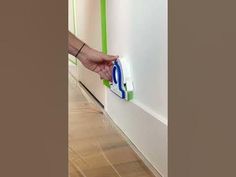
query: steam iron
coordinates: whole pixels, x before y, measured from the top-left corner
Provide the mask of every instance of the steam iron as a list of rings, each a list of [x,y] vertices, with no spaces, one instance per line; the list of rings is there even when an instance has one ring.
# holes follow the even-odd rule
[[[112,83],[110,86],[111,91],[113,92],[121,98],[125,100],[129,101],[133,99],[133,85],[130,74],[129,66],[124,59],[118,59],[113,62],[112,79]]]

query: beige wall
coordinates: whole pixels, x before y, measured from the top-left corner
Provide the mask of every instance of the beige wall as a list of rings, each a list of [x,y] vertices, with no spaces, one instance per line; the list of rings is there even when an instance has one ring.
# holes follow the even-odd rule
[[[100,0],[77,0],[77,4],[78,4],[76,8],[77,9],[76,16],[78,31],[78,37],[84,41],[90,46],[96,49],[101,51],[102,47],[101,38],[101,30],[100,9]],[[105,89],[103,85],[102,81],[98,75],[88,70],[79,63],[78,65],[78,69],[79,79],[95,96],[102,104],[105,104]]]

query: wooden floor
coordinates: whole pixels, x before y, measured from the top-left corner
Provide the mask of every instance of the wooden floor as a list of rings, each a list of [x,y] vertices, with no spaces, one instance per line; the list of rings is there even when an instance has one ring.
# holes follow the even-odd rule
[[[69,81],[69,176],[72,177],[155,177],[151,173],[125,140],[118,132],[117,130],[105,116],[99,107],[95,106],[93,103],[89,103],[82,94],[75,81],[70,78]]]

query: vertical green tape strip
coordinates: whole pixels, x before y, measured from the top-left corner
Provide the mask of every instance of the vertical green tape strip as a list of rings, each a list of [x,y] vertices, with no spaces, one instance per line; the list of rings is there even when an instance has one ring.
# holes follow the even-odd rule
[[[101,24],[102,40],[102,49],[103,53],[107,54],[107,35],[106,20],[106,0],[100,0],[101,16]]]
[[[73,5],[73,15],[74,27],[74,31],[75,35],[77,35],[76,22],[76,4],[75,0],[72,1]],[[77,65],[77,59],[75,56],[75,65]]]
[[[102,35],[101,33],[102,37],[102,52],[106,54],[107,54],[107,32],[106,19],[107,21],[106,16],[106,0],[100,0],[100,4],[101,16],[101,29]],[[109,88],[110,88],[110,84],[108,80],[103,80],[103,84]]]
[[[72,2],[72,8],[73,20],[74,24],[73,22],[74,26],[73,24],[74,31],[74,34],[77,35],[76,22],[76,4],[75,0],[71,0]],[[78,62],[77,59],[78,58],[72,57],[76,60],[74,61],[71,59],[68,60],[75,65],[79,64],[76,62]]]

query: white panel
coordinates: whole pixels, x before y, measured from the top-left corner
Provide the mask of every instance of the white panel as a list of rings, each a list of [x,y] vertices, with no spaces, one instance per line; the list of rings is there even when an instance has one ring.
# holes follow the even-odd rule
[[[112,119],[117,125],[128,137],[144,156],[156,169],[163,177],[167,177],[167,125],[152,115],[147,112],[143,109],[135,104],[131,102],[127,102],[114,95],[110,90],[107,90],[107,97],[109,104],[106,105],[107,112]]]
[[[107,0],[108,38],[108,49],[109,53],[117,54],[125,58],[131,67],[131,72],[134,84],[134,95],[135,99],[130,104],[121,100],[115,95],[108,91],[106,98],[106,109],[109,115],[131,140],[136,146],[163,176],[167,177],[167,90],[167,62],[167,0]]]
[[[114,53],[126,58],[132,67],[131,69],[135,90],[135,99],[142,103],[157,113],[167,118],[167,0],[123,0],[109,0],[107,9],[108,11],[108,45],[109,53]]]
[[[77,0],[77,19],[78,27],[77,25],[78,33],[78,37],[84,41],[90,46],[100,51],[102,50],[101,37],[101,28],[100,7],[100,0]],[[96,97],[103,105],[105,101],[105,89],[102,83],[102,81],[98,75],[88,70],[79,63],[78,65],[79,75],[79,79]]]

